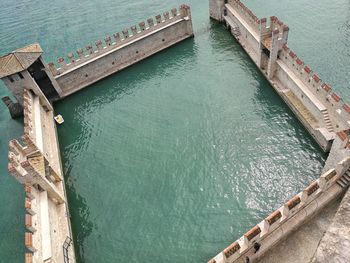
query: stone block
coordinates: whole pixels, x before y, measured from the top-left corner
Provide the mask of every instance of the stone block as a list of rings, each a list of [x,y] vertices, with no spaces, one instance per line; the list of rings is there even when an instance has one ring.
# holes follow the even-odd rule
[[[32,252],[36,252],[37,250],[38,249],[34,248],[33,243],[33,234],[29,232],[26,232],[25,235],[25,246],[28,250]]]

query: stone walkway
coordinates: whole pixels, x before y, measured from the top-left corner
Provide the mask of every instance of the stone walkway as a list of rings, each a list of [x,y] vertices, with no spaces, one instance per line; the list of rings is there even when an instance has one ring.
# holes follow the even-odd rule
[[[350,262],[350,190],[348,190],[340,205],[340,206],[333,220],[333,222],[326,232],[321,241],[316,253],[313,263],[337,263]]]
[[[336,213],[341,200],[340,198],[330,204],[318,214],[292,234],[287,236],[289,237],[281,241],[277,246],[273,248],[257,262],[261,263],[307,263],[311,262],[315,254],[320,241],[329,227],[332,223],[333,218]]]

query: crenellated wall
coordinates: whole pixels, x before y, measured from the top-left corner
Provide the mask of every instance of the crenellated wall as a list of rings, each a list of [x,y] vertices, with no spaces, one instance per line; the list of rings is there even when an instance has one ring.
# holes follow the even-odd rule
[[[301,192],[289,200],[242,236],[208,262],[211,263],[245,263],[247,256],[251,262],[255,262],[282,239],[317,213],[324,207],[338,197],[343,192],[343,188],[337,183],[350,169],[350,156],[344,159],[335,167],[322,174],[319,179],[313,182]],[[256,242],[260,244],[260,249],[255,253],[254,245]]]
[[[350,105],[343,102],[337,93],[302,61],[288,46],[289,27],[282,22],[275,16],[259,19],[239,0],[229,0],[220,8],[221,1],[215,0],[209,0],[210,16],[214,19],[225,23],[229,31],[252,59],[275,90],[286,103],[324,151],[330,153],[326,163],[325,170],[321,177],[291,199],[215,257],[208,262],[213,263],[236,263],[255,262],[282,239],[286,237],[292,232],[317,213],[324,207],[338,197],[350,184]],[[257,253],[254,247],[257,242],[261,245]],[[221,9],[221,16],[217,13]]]
[[[239,0],[227,0],[228,4],[233,7],[252,28],[257,32],[259,32],[259,20],[255,14]]]
[[[288,48],[287,44],[289,33],[289,27],[275,16],[272,16],[268,19],[264,18],[258,19],[254,13],[239,0],[230,0],[225,4],[218,0],[209,0],[210,14],[212,18],[224,22],[230,32],[242,46],[247,53],[256,64],[281,97],[291,109],[324,151],[329,152],[336,132],[350,128],[350,106],[342,101],[338,94],[333,91],[328,84],[322,81],[319,76],[312,71],[293,51]],[[222,9],[221,17],[216,13]]]
[[[313,72],[309,66],[304,64],[303,60],[298,57],[286,44],[284,46],[280,53],[279,57],[282,65],[284,63],[288,68],[292,72],[288,75],[294,75],[296,79],[300,80],[307,88],[307,91],[311,93],[320,103],[328,112],[331,118],[333,128],[334,131],[338,131],[345,130],[350,128],[348,121],[350,120],[350,108],[348,104],[343,102],[341,98],[337,93],[333,91],[329,84],[321,80],[317,73]]]
[[[241,5],[235,5],[235,7],[228,4],[225,5],[223,20],[231,33],[241,42],[243,47],[249,47],[248,53],[253,61],[257,63],[259,59],[259,35],[257,29],[258,24],[254,25],[254,27],[244,19],[244,16],[241,16],[239,12],[242,8]],[[235,8],[239,8],[238,10]]]
[[[67,205],[64,182],[62,174],[58,145],[56,134],[53,112],[45,110],[39,97],[31,91],[23,89],[24,123],[24,135],[18,140],[14,139],[9,142],[8,165],[8,171],[14,177],[23,185],[26,195],[24,202],[26,211],[25,218],[25,244],[27,251],[25,255],[25,263],[48,262],[64,262],[63,255],[62,246],[67,237],[72,238],[71,234],[68,205]],[[75,262],[74,250],[69,250],[70,262]]]
[[[105,37],[104,41],[98,40],[95,48],[90,44],[86,46],[86,52],[81,48],[77,50],[77,56],[70,52],[67,56],[68,64],[63,57],[58,59],[59,68],[55,67],[54,63],[49,63],[49,67],[56,80],[63,92],[63,97],[71,94],[99,80],[123,69],[139,61],[188,38],[193,36],[192,21],[190,7],[186,5],[181,5],[179,11],[175,7],[169,12],[164,12],[163,15],[156,15],[155,20],[152,18],[147,19],[147,22],[140,22],[137,26],[133,26],[129,29],[125,29],[120,33],[114,33],[112,38],[110,35]]]

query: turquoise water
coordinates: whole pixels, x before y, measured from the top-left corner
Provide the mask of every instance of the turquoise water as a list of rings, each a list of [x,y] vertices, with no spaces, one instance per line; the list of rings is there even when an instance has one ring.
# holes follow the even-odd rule
[[[65,117],[65,124],[58,128],[77,254],[80,262],[139,262],[151,260],[155,262],[205,262],[318,176],[325,158],[318,147],[223,26],[209,21],[207,1],[188,1],[192,8],[196,37],[167,50],[56,104],[54,109]],[[0,1],[0,54],[5,53],[23,45],[38,41],[46,52],[44,57],[47,62],[125,27],[132,25],[181,3],[177,1],[58,1],[47,3],[40,1]],[[348,1],[302,1],[284,2],[274,1],[249,1],[248,5],[260,16],[277,15],[291,27],[289,45],[325,79],[350,101],[348,82],[349,69],[350,7]],[[24,198],[21,186],[6,174],[7,143],[10,138],[19,136],[23,131],[19,121],[12,121],[4,106],[0,106],[1,148],[1,175],[0,193],[4,204],[0,208],[1,219],[0,234],[0,262],[23,262]],[[1,85],[0,95],[9,94]]]

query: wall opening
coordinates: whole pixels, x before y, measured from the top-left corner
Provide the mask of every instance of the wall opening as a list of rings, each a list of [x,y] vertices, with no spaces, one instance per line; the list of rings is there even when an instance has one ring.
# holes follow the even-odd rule
[[[267,48],[263,48],[263,50],[262,50],[265,55],[269,58],[270,58],[270,52]]]
[[[38,58],[28,69],[28,71],[34,79],[37,84],[41,90],[47,98],[47,99],[51,100],[59,97],[59,96],[53,85],[46,72],[43,64]]]

